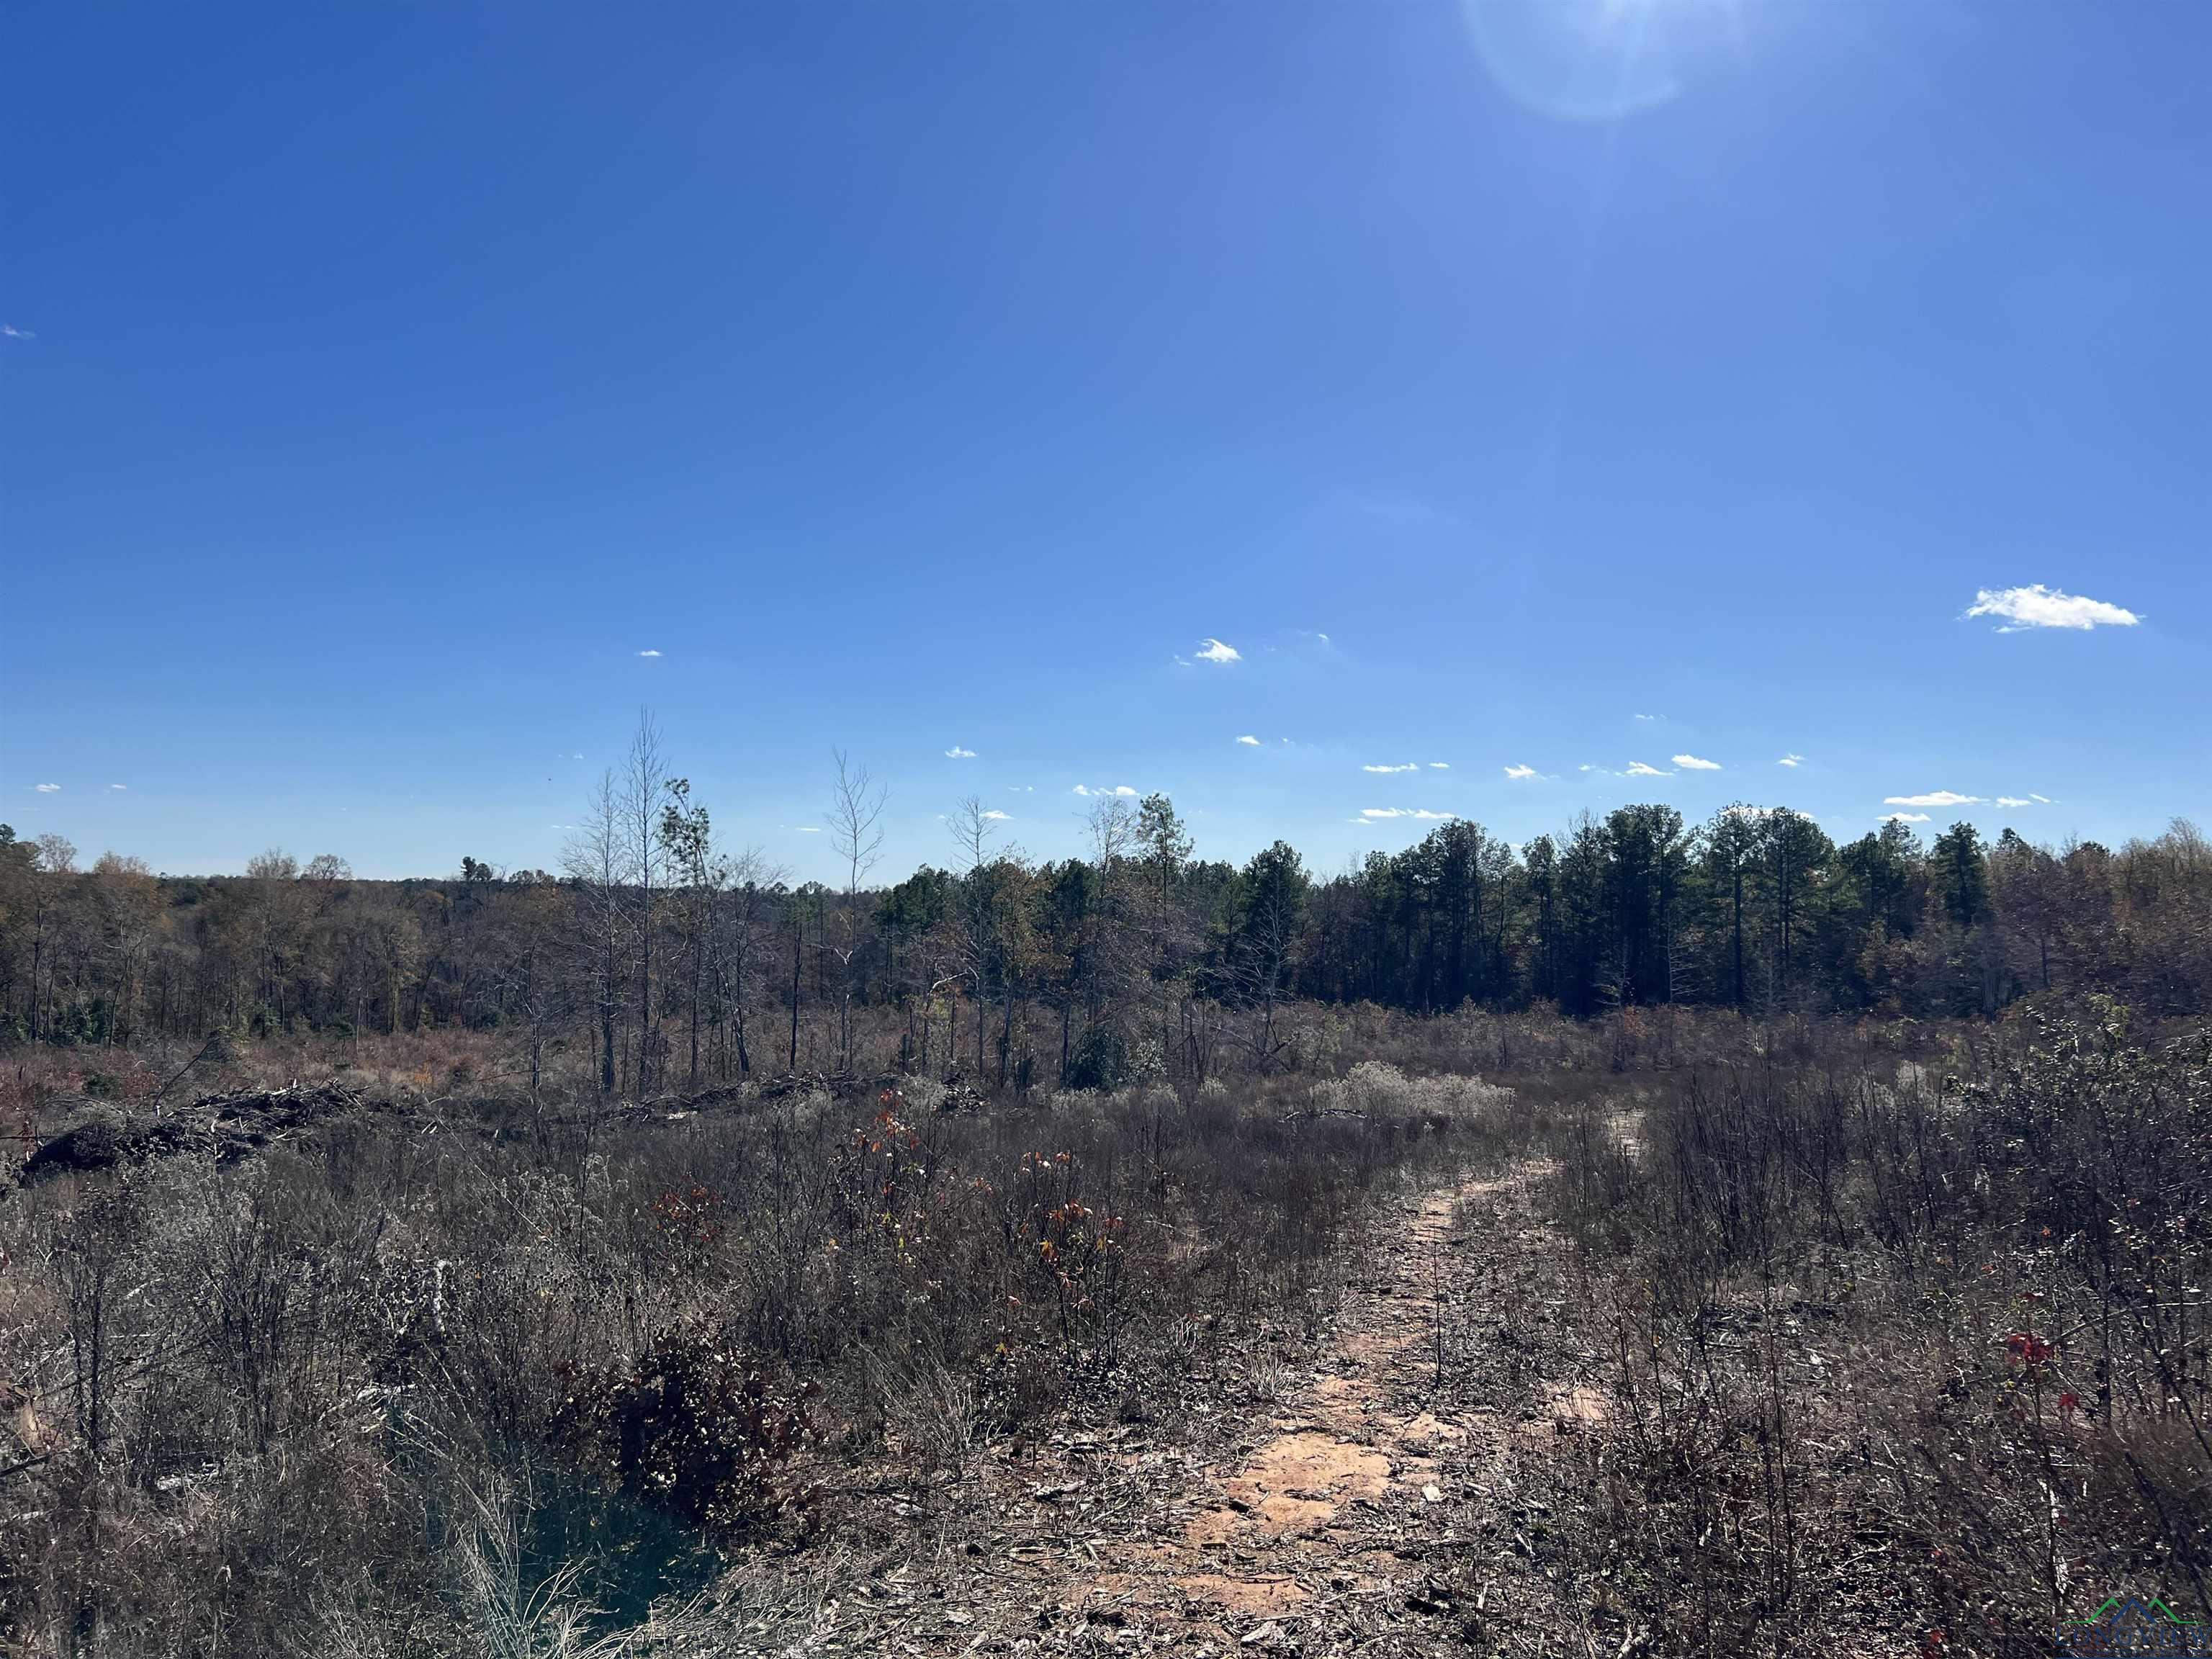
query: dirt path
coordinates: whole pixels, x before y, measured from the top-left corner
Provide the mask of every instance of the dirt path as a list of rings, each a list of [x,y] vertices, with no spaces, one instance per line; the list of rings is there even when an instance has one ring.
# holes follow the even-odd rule
[[[1242,1425],[1237,1449],[1212,1462],[1168,1444],[1091,1444],[1039,1469],[988,1543],[964,1545],[967,1559],[902,1569],[829,1613],[807,1649],[931,1656],[975,1653],[1421,1654],[1455,1651],[1480,1607],[1455,1605],[1481,1551],[1511,1550],[1510,1465],[1549,1430],[1546,1416],[1501,1398],[1454,1410],[1437,1407],[1440,1328],[1454,1285],[1465,1283],[1470,1237],[1454,1232],[1462,1205],[1494,1203],[1499,1214],[1525,1214],[1526,1168],[1431,1194],[1407,1207],[1372,1277],[1350,1297],[1318,1370],[1284,1393],[1277,1408]],[[1562,1395],[1554,1416],[1597,1410],[1595,1401]],[[1478,1229],[1494,1249],[1499,1229]]]
[[[1425,1543],[1431,1508],[1442,1501],[1435,1454],[1442,1444],[1465,1437],[1466,1429],[1401,1403],[1418,1396],[1435,1367],[1437,1297],[1457,1202],[1488,1184],[1479,1184],[1431,1194],[1418,1206],[1389,1255],[1394,1272],[1364,1295],[1327,1364],[1272,1422],[1256,1449],[1172,1505],[1157,1534],[1090,1584],[1082,1610],[1237,1646],[1290,1646],[1330,1625],[1357,1624],[1360,1604],[1386,1599],[1425,1551],[1400,1552],[1409,1536]]]

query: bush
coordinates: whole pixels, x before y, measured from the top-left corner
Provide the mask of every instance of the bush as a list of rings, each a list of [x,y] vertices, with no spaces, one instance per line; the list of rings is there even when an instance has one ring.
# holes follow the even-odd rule
[[[609,1469],[623,1491],[696,1525],[727,1534],[741,1534],[778,1515],[791,1497],[779,1480],[783,1467],[811,1435],[806,1405],[814,1390],[775,1382],[720,1329],[691,1320],[663,1334],[637,1359],[594,1366],[578,1376],[556,1420],[558,1437],[585,1461]]]

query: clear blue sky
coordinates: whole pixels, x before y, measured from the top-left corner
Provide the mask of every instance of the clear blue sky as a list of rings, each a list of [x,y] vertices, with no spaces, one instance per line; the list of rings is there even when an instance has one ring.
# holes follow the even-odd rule
[[[386,874],[554,863],[588,785],[647,703],[720,824],[805,874],[823,873],[830,748],[845,746],[891,785],[887,875],[950,853],[939,814],[972,790],[1034,854],[1073,851],[1086,788],[1169,789],[1215,857],[1288,836],[1322,867],[1413,839],[1448,811],[1521,839],[1625,800],[1790,802],[1850,837],[1893,810],[2116,840],[2206,811],[2212,513],[2204,79],[2212,7],[1985,0],[1563,0],[1544,10],[1440,4],[949,3],[100,6],[18,7],[6,27],[0,428],[4,547],[0,819],[180,870],[226,871],[270,843]]]

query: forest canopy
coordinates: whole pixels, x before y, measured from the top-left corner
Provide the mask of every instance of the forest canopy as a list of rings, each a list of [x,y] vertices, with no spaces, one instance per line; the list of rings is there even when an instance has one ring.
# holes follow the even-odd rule
[[[726,846],[687,781],[669,773],[648,727],[623,774],[606,779],[560,871],[504,870],[470,855],[448,879],[356,880],[343,858],[264,853],[240,877],[156,876],[140,860],[109,852],[88,866],[58,836],[24,842],[0,825],[0,1030],[9,1039],[99,1044],[228,1030],[394,1031],[434,1027],[526,1028],[536,1044],[587,1048],[605,1091],[830,1064],[942,1063],[1000,1080],[1085,1085],[1190,1068],[1194,1024],[1216,1014],[1263,1065],[1274,1058],[1274,1009],[1291,1000],[1369,1003],[1416,1013],[1549,1004],[1570,1017],[1662,1004],[1887,1018],[1987,1015],[2033,992],[2109,993],[2153,1015],[2203,1008],[2212,988],[2212,852],[2185,820],[2152,840],[2047,847],[1960,822],[1925,842],[1899,821],[1844,843],[1790,808],[1735,805],[1694,825],[1668,805],[1631,805],[1516,846],[1470,821],[1445,822],[1413,847],[1324,876],[1280,841],[1238,866],[1202,859],[1170,799],[1102,799],[1091,814],[1085,856],[1042,861],[994,843],[995,821],[973,799],[954,816],[954,856],[890,883],[873,882],[883,794],[842,761],[830,823],[846,880],[793,883],[755,851]]]

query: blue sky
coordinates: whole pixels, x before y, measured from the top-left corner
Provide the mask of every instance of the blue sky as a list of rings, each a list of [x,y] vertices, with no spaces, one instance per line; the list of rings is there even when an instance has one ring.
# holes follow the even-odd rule
[[[1169,789],[1213,857],[1289,837],[1325,870],[1460,813],[1518,840],[1627,800],[1789,802],[1850,837],[1897,810],[2116,841],[2207,810],[2208,413],[2202,82],[2212,9],[2188,5],[1559,0],[1559,4],[673,4],[615,9],[532,4],[21,8],[9,21],[0,335],[1,819],[179,870],[226,871],[270,843],[385,874],[554,863],[589,784],[647,703],[717,823],[804,875],[828,872],[820,822],[836,744],[891,787],[885,874],[950,854],[939,814],[972,791],[1033,854],[1073,851],[1088,788]],[[1972,617],[1978,594],[2041,586],[2094,607],[2032,596]]]

